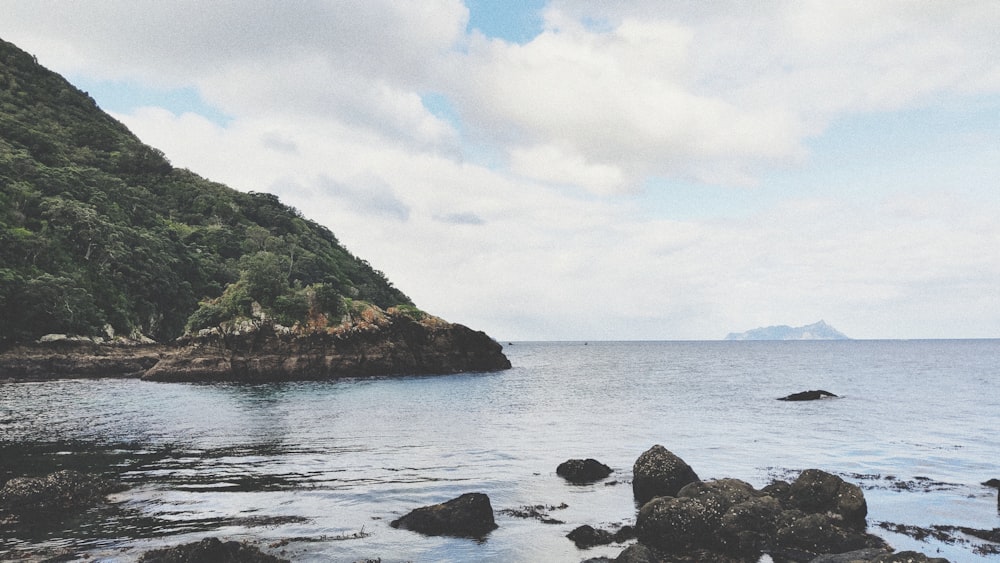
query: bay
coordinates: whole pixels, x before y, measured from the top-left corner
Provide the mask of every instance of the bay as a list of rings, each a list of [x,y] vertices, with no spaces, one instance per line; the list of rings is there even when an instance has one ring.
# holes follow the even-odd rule
[[[564,535],[581,524],[609,528],[635,522],[630,482],[632,462],[650,446],[660,443],[687,461],[702,479],[736,477],[759,487],[815,466],[863,486],[869,506],[869,529],[900,549],[913,549],[959,561],[997,560],[978,551],[986,542],[958,534],[956,542],[921,541],[883,529],[879,523],[1000,528],[995,491],[980,484],[1000,475],[1000,340],[941,340],[937,341],[651,342],[518,342],[504,347],[514,369],[493,373],[240,386],[148,383],[136,380],[74,380],[0,385],[0,477],[39,474],[65,467],[117,475],[130,487],[106,506],[42,529],[0,529],[0,560],[68,550],[101,561],[134,561],[144,550],[215,536],[248,541],[296,561],[576,561],[601,555],[617,555],[621,545],[579,551]],[[414,508],[476,491],[489,494],[500,527],[481,542],[455,538],[432,538],[389,527],[389,522]],[[555,466],[568,458],[596,457],[616,471],[606,482],[576,487],[555,476]],[[780,402],[775,398],[809,389],[826,389],[839,398],[803,403]],[[558,525],[515,516],[505,511],[538,505]]]

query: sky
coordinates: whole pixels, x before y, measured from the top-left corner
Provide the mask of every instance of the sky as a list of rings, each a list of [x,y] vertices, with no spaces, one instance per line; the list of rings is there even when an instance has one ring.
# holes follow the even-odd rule
[[[269,192],[332,230],[351,252],[369,261],[424,310],[502,340],[712,340],[761,326],[810,324],[821,319],[853,338],[1000,338],[1000,4],[992,0],[690,2],[665,0],[602,1],[372,0],[296,1],[0,0],[0,38],[14,43],[82,89],[144,141],[162,150],[173,164],[243,191]]]

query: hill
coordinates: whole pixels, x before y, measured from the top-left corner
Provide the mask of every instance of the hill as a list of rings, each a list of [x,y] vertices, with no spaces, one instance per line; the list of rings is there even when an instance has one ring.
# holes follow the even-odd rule
[[[849,338],[822,320],[814,324],[798,327],[792,327],[785,325],[772,326],[753,329],[742,333],[729,333],[724,340],[845,340]]]
[[[319,328],[339,323],[344,315],[371,305],[422,315],[407,296],[393,286],[383,274],[342,247],[333,233],[267,193],[244,193],[172,166],[160,151],[142,143],[126,127],[99,109],[93,99],[13,45],[0,40],[0,341],[0,346],[30,341],[53,332],[88,336],[144,338],[165,342],[185,334],[246,318],[269,318],[283,325]]]

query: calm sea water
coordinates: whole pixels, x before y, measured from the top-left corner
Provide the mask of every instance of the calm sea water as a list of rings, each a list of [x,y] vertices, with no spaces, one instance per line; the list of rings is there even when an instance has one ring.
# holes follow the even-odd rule
[[[582,523],[607,528],[635,522],[630,482],[633,461],[653,444],[662,444],[688,462],[702,478],[738,477],[758,487],[815,466],[865,487],[871,529],[899,549],[914,549],[960,561],[989,561],[975,549],[985,542],[960,536],[955,543],[922,542],[883,530],[877,523],[961,526],[988,529],[1000,527],[995,491],[979,484],[1000,473],[1000,340],[940,341],[514,343],[504,348],[515,368],[499,373],[246,386],[148,383],[134,380],[82,380],[0,385],[0,478],[48,472],[63,467],[115,474],[130,487],[108,506],[46,527],[30,529],[0,528],[0,560],[71,549],[92,561],[134,561],[143,550],[215,536],[248,541],[297,561],[520,561],[575,562],[590,557],[618,554],[622,545],[580,551],[564,535]],[[483,541],[428,537],[391,528],[388,523],[411,509],[477,491],[489,494],[500,526]],[[606,483],[573,487],[554,474],[560,461],[596,457],[616,470]],[[826,389],[843,398],[805,403],[780,402],[774,398],[809,389]],[[556,525],[500,512],[529,505],[544,505]]]

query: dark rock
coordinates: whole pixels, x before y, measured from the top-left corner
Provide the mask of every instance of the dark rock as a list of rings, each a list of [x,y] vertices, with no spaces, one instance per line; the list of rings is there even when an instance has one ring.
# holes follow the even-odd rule
[[[390,523],[392,527],[410,530],[428,535],[442,535],[480,538],[498,527],[495,522],[492,507],[488,496],[482,493],[467,493],[444,503],[419,508]]]
[[[742,502],[730,506],[721,519],[718,530],[718,541],[722,550],[728,553],[754,555],[773,545],[777,531],[779,518],[783,511],[779,502],[771,496],[752,497]]]
[[[992,478],[982,484],[985,486],[1000,489],[1000,479]]]
[[[878,556],[870,561],[873,563],[950,563],[947,559],[943,558],[929,557],[927,555],[913,551],[903,551],[901,552],[891,553]]]
[[[660,559],[649,547],[637,542],[623,550],[614,561],[616,563],[659,563]]]
[[[690,483],[698,481],[699,477],[687,463],[661,445],[655,445],[639,456],[633,467],[633,491],[634,497],[638,503],[643,504],[656,496],[675,496],[680,489]]]
[[[571,531],[566,537],[573,541],[576,546],[581,549],[585,549],[599,545],[611,544],[614,540],[613,534],[606,530],[596,529],[589,525],[582,525]]]
[[[775,536],[776,544],[782,547],[803,550],[816,554],[839,553],[867,548],[879,548],[886,547],[884,540],[873,535],[841,525],[840,519],[826,514],[817,513],[805,514],[793,510],[782,513]]]
[[[43,477],[21,477],[9,479],[0,490],[0,510],[22,517],[41,516],[58,512],[73,512],[85,509],[102,501],[105,496],[122,488],[119,483],[99,477],[85,474],[70,470],[62,470]]]
[[[545,524],[564,524],[565,522],[551,517],[549,513],[554,510],[560,510],[568,508],[567,504],[563,503],[557,506],[553,505],[532,505],[524,506],[512,509],[501,509],[499,512],[506,515],[521,518],[534,518]]]
[[[716,530],[722,515],[719,510],[704,503],[699,498],[661,496],[653,499],[643,505],[638,514],[636,524],[637,536],[640,542],[668,553],[680,553],[708,546],[713,544]]]
[[[139,563],[289,563],[289,560],[280,558],[266,554],[255,547],[234,541],[223,542],[213,537],[196,542],[173,547],[152,550],[143,554],[139,559]]]
[[[877,557],[891,553],[891,551],[885,548],[867,548],[858,550],[836,554],[824,554],[813,559],[808,563],[868,563],[872,561]]]
[[[860,530],[864,530],[866,526],[867,507],[863,492],[858,486],[848,483],[839,477],[817,469],[807,469],[790,485],[787,496],[782,499],[789,507],[812,513],[831,513],[841,520],[841,525]]]
[[[809,401],[827,398],[836,398],[839,396],[824,390],[811,390],[792,394],[778,399],[782,401]]]
[[[64,340],[16,346],[0,354],[0,380],[32,381],[65,378],[139,377],[160,360],[161,354],[169,350],[168,346],[155,344],[113,343],[98,344],[90,341]]]
[[[599,545],[606,545],[612,543],[621,543],[629,540],[635,538],[635,529],[631,526],[624,526],[616,532],[611,532],[607,530],[595,528],[589,525],[582,525],[571,531],[567,536],[579,549],[585,549]]]
[[[338,378],[395,375],[441,374],[509,369],[511,365],[498,343],[485,334],[462,325],[439,322],[419,322],[403,314],[387,314],[376,321],[334,334],[319,332],[296,334],[276,332],[275,327],[267,325],[239,334],[212,334],[179,340],[176,347],[145,373],[144,379],[159,381],[226,381],[249,382],[334,379]]]
[[[592,483],[605,478],[612,473],[612,469],[608,466],[592,458],[586,459],[571,459],[559,464],[556,470],[556,474],[573,483],[578,484]]]

